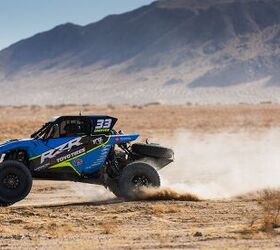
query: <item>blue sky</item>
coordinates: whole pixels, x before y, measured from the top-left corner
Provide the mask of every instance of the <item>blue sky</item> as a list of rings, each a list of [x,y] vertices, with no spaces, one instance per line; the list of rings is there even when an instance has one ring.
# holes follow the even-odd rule
[[[57,25],[68,22],[84,25],[98,20],[110,14],[122,13],[153,2],[153,0],[0,0],[0,50],[21,39],[26,38],[42,31],[48,30]]]

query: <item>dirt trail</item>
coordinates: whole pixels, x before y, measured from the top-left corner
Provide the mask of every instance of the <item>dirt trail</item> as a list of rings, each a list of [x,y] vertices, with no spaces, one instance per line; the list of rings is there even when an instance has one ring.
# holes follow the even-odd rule
[[[92,205],[99,205],[123,203],[125,202],[124,200],[116,197],[110,192],[101,186],[80,183],[64,182],[48,181],[34,180],[32,191],[28,197],[22,201],[15,204],[11,207],[18,208],[30,207],[43,208],[58,207]],[[200,201],[200,199],[195,195],[184,192],[178,192],[169,188],[143,188],[135,198],[135,201]]]
[[[37,182],[30,196],[24,201],[9,208],[0,208],[0,219],[1,223],[0,234],[0,249],[7,249],[29,249],[33,248],[46,249],[52,249],[57,246],[69,249],[153,249],[188,248],[223,249],[250,248],[277,248],[280,244],[280,236],[269,237],[264,233],[245,232],[252,220],[260,219],[261,209],[257,202],[253,200],[212,200],[196,202],[184,201],[149,201],[127,202],[112,198],[96,200],[85,199],[85,197],[74,194],[70,183],[58,183],[54,186],[52,182]]]
[[[193,194],[186,192],[179,192],[170,188],[166,187],[162,187],[160,188],[142,188],[137,194],[135,198],[135,200],[142,201],[166,201],[170,200],[175,201],[195,201],[197,202],[202,200],[197,196]]]
[[[103,203],[118,202],[114,195],[112,194],[103,187],[95,185],[84,184],[80,183],[65,182],[47,181],[36,180],[33,182],[33,186],[31,194],[24,200],[13,205],[14,208],[21,207],[50,207],[72,205],[76,205],[83,204],[81,205]]]

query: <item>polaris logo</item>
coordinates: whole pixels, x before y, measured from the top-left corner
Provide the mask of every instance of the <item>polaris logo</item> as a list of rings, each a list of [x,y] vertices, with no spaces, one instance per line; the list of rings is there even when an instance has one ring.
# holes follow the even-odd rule
[[[95,139],[94,140],[93,138],[92,143],[96,145],[97,144],[102,144],[103,142],[103,138],[101,137]]]
[[[61,153],[65,151],[70,150],[74,147],[77,147],[82,145],[81,141],[82,139],[82,137],[80,137],[66,143],[54,149],[48,151],[42,154],[41,159],[41,164],[45,162],[46,160],[51,159],[55,157]]]

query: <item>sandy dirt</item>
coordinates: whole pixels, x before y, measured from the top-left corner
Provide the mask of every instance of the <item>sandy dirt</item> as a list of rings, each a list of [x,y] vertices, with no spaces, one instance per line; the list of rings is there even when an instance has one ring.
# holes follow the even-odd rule
[[[266,232],[262,230],[253,230],[253,225],[261,224],[263,219],[263,209],[256,196],[251,195],[232,198],[210,199],[204,196],[200,202],[184,201],[148,201],[126,202],[116,198],[109,192],[102,187],[84,184],[65,182],[34,181],[34,186],[31,194],[23,201],[16,204],[9,208],[0,208],[0,249],[52,249],[56,247],[67,249],[178,249],[186,248],[217,249],[246,249],[251,248],[258,249],[278,249],[280,245],[280,237],[277,228],[273,232]],[[223,133],[235,134],[245,130],[247,134],[259,134],[272,129],[280,129],[280,106],[274,105],[202,106],[163,106],[154,104],[142,107],[118,106],[71,106],[49,107],[0,107],[0,140],[15,138],[28,137],[34,130],[53,116],[63,114],[78,114],[80,110],[85,114],[109,114],[119,118],[118,128],[128,132],[140,132],[143,141],[147,136],[162,141],[172,143],[173,136],[183,131],[199,136]],[[175,164],[169,167],[177,169]]]

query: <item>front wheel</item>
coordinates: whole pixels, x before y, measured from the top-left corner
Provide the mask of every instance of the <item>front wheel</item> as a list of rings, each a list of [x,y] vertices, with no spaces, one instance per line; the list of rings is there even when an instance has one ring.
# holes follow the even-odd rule
[[[5,161],[0,164],[0,206],[7,206],[17,202],[25,198],[29,193],[32,187],[32,177],[30,172],[27,167],[23,164],[19,162],[13,161]]]
[[[126,167],[123,170],[119,179],[119,192],[122,197],[126,199],[132,200],[136,198],[137,193],[141,187],[160,187],[160,177],[158,173],[155,168],[148,164],[143,162],[136,162],[130,164]]]

